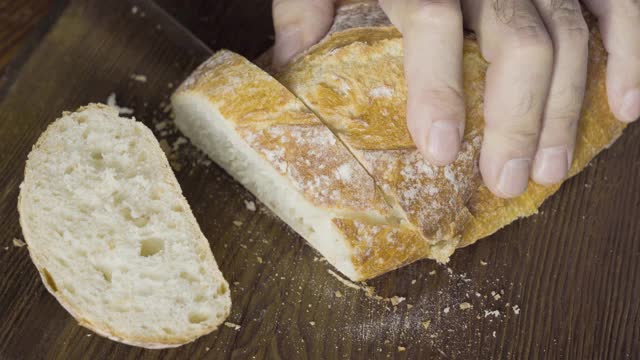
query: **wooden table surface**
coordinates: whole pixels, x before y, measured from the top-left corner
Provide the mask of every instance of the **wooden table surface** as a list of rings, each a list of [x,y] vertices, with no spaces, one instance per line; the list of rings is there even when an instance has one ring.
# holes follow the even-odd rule
[[[57,0],[0,0],[0,67],[11,73],[0,80],[0,359],[90,359],[303,358],[325,359],[344,358],[369,359],[385,358],[522,359],[526,358],[627,359],[640,358],[640,221],[640,126],[632,125],[622,138],[544,204],[539,215],[518,221],[494,235],[456,253],[446,268],[429,261],[418,262],[368,282],[382,299],[372,298],[364,292],[346,287],[326,271],[330,269],[307,244],[261,206],[256,213],[245,209],[244,201],[254,198],[220,169],[209,163],[190,145],[181,146],[173,159],[177,177],[232,289],[233,307],[229,321],[242,325],[239,331],[225,327],[188,345],[175,349],[158,351],[140,349],[111,342],[79,326],[44,289],[24,247],[15,247],[11,241],[22,238],[15,206],[26,155],[40,133],[59,113],[89,101],[104,100],[111,91],[117,92],[119,103],[136,108],[136,116],[171,144],[179,134],[164,134],[155,125],[168,117],[162,110],[172,87],[208,55],[204,47],[180,41],[179,30],[154,22],[154,9],[147,9],[147,18],[132,15],[130,8],[138,3],[144,13],[146,0],[71,0],[59,21],[53,22],[66,5]],[[158,4],[183,24],[212,49],[229,48],[253,59],[273,42],[269,0],[157,0]],[[149,84],[131,82],[130,73],[149,71]],[[4,67],[22,48],[26,49],[11,66]],[[405,300],[395,306],[388,299],[396,296]],[[467,301],[474,307],[463,311],[458,305]],[[234,220],[242,221],[243,227],[231,225]]]

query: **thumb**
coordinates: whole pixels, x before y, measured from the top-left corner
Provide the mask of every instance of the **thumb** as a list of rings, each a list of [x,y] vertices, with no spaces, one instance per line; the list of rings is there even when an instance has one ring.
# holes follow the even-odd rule
[[[329,29],[332,23],[334,15],[334,0],[274,0],[272,5],[275,33],[276,37],[275,42],[273,58],[273,67],[277,70],[286,65],[293,57],[320,40],[326,33]]]

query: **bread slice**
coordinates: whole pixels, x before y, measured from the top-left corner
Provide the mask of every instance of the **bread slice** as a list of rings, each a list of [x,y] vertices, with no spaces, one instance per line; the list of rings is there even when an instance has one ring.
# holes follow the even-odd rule
[[[29,155],[18,203],[21,224],[30,255],[46,287],[80,324],[99,334],[120,342],[148,348],[174,347],[191,341],[214,330],[229,314],[231,302],[229,288],[217,266],[208,244],[195,219],[163,152],[150,130],[138,121],[119,117],[116,110],[106,106],[92,104],[73,113],[66,113],[47,128]]]
[[[240,56],[228,51],[220,51],[195,71],[181,86],[171,98],[178,128],[198,146],[302,236],[342,273],[354,280],[366,279],[426,256],[436,257],[443,251],[447,256],[455,247],[447,244],[429,244],[410,223],[404,222],[397,209],[387,203],[373,179],[323,123],[294,96],[273,78]]]
[[[411,216],[425,212],[413,204],[407,204],[404,196],[408,185],[403,185],[404,174],[395,169],[395,174],[389,175],[380,157],[388,157],[399,149],[415,153],[415,147],[408,136],[405,117],[406,89],[403,66],[402,40],[394,27],[357,27],[372,25],[361,19],[351,21],[355,28],[343,25],[340,30],[329,35],[276,77],[318,115],[352,151],[377,181],[382,183],[387,197],[396,198],[408,214],[410,220],[420,224],[428,234],[429,217]],[[470,156],[463,155],[449,170],[467,174],[468,178],[457,178],[469,192],[458,192],[452,205],[421,194],[421,204],[440,203],[444,218],[452,220],[462,232],[462,238],[457,247],[465,246],[489,235],[520,217],[535,213],[544,200],[559,189],[559,185],[544,187],[531,182],[523,195],[513,199],[502,199],[493,195],[481,184],[479,174],[459,169],[476,162],[480,143],[479,138],[484,127],[483,102],[485,74],[488,65],[482,56],[476,41],[467,36],[464,43],[464,84],[467,119],[465,139]],[[577,174],[602,150],[607,147],[621,135],[625,125],[615,119],[608,107],[605,86],[606,60],[607,56],[592,16],[586,16],[591,32],[587,87],[570,176]],[[356,15],[368,12],[379,14],[382,10],[375,4],[360,4],[354,16],[379,19],[376,15]],[[433,179],[424,179],[424,184],[434,183],[437,191],[450,195],[450,190],[442,186],[447,173],[439,173]],[[444,232],[450,238],[455,238],[457,234]],[[468,217],[457,216],[468,212]],[[437,224],[442,228],[446,221]],[[388,178],[392,180],[385,188]],[[383,26],[385,21],[376,21]]]

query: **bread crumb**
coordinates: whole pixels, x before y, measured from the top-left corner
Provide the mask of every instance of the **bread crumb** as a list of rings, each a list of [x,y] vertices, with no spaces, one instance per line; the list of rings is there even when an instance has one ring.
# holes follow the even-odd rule
[[[431,320],[427,320],[422,322],[422,325],[425,330],[428,330],[429,326],[430,326]]]
[[[116,99],[116,95],[115,93],[111,93],[108,97],[106,102],[108,106],[116,109],[117,110],[119,115],[129,115],[134,113],[134,110],[130,108],[122,107],[118,106],[117,103]]]
[[[258,263],[261,264],[263,263],[263,259],[259,256],[257,258]]]
[[[239,330],[241,327],[242,326],[229,322],[225,322],[224,325],[235,330]]]
[[[234,220],[233,222],[233,226],[234,225],[238,227],[242,226],[243,224],[243,222],[238,220]]]
[[[427,274],[431,276],[432,276],[436,274],[436,270],[432,270],[432,271]]]
[[[138,82],[145,83],[147,82],[147,78],[145,75],[139,74],[133,74],[129,77],[133,80]]]
[[[475,296],[477,297],[481,297],[481,294],[477,292],[475,292]]]
[[[256,211],[256,206],[254,201],[248,201],[246,200],[244,201],[246,209],[250,211]]]
[[[399,352],[403,352],[407,349],[406,348],[402,346],[398,346],[398,348],[397,348]]]
[[[465,310],[469,309],[473,307],[473,305],[471,305],[471,304],[467,302],[462,302],[464,303],[459,304],[459,308],[462,310]]]
[[[236,281],[232,283],[237,286],[238,285],[240,285],[240,282]]]
[[[134,15],[138,13],[139,8],[137,6],[133,6],[131,9],[131,13]]]
[[[341,292],[339,291],[335,291],[335,297],[340,298],[343,296]]]
[[[480,263],[483,267],[484,266],[488,265],[488,263],[484,261],[481,260]]]
[[[407,309],[410,309],[414,307],[412,304],[407,304]]]
[[[448,314],[450,310],[450,307],[445,307],[443,311],[446,315],[447,312]]]
[[[93,335],[89,333],[90,334],[86,334],[87,337],[91,337]]]
[[[205,347],[205,351],[207,352],[210,351],[210,347]]]
[[[484,310],[484,316],[485,318],[489,316],[499,317],[500,316],[500,312],[499,310],[487,311],[489,310]]]
[[[394,296],[389,299],[393,306],[396,306],[405,300],[405,298],[404,297]]]
[[[8,246],[3,249],[5,250],[9,250],[9,247]]]
[[[496,331],[493,331],[492,335],[495,339],[496,337]]]
[[[309,324],[313,326],[315,326],[315,322],[314,321],[310,321]]]
[[[513,305],[512,308],[513,312],[517,315],[520,313],[520,309],[518,305]]]
[[[499,300],[501,297],[501,295],[496,293],[493,297],[494,299],[495,300]]]
[[[411,282],[412,285],[416,283],[416,281],[414,278]]]
[[[11,241],[13,242],[13,246],[16,247],[20,248],[25,246],[27,245],[23,240],[16,238],[15,238]]]

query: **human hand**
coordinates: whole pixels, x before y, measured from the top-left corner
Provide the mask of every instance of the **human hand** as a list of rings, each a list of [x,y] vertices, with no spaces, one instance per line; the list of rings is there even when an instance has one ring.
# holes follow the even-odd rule
[[[480,159],[480,169],[484,182],[493,193],[502,197],[514,197],[525,191],[530,177],[541,185],[561,182],[567,175],[572,159],[586,81],[589,32],[583,18],[578,0],[380,0],[381,5],[393,23],[403,34],[405,54],[405,72],[408,86],[407,125],[418,148],[432,163],[440,165],[451,163],[458,155],[465,122],[464,95],[462,89],[462,59],[463,25],[476,32],[483,56],[490,63],[486,77],[484,109],[486,126]],[[582,0],[598,18],[605,46],[609,54],[607,70],[607,90],[610,107],[617,118],[629,123],[640,117],[640,22],[640,4],[635,0]],[[274,67],[281,67],[298,53],[317,42],[329,30],[334,14],[334,0],[274,0],[273,9],[277,43],[274,48]]]

